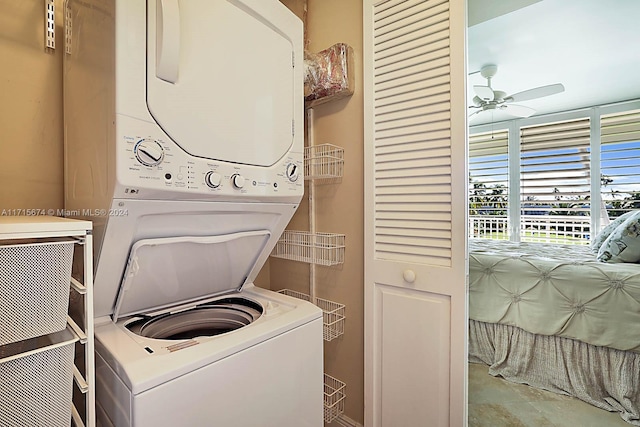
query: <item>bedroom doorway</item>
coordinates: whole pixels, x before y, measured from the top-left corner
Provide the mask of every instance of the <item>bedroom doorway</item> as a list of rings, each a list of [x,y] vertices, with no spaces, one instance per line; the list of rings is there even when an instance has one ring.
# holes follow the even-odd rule
[[[583,250],[585,254],[559,261],[568,271],[576,261],[594,257],[589,248],[591,242],[605,226],[623,213],[640,207],[640,179],[620,165],[624,157],[636,167],[640,162],[640,133],[621,134],[615,126],[640,127],[640,87],[633,81],[632,72],[640,67],[640,58],[631,51],[640,43],[640,30],[631,17],[640,15],[640,4],[631,0],[616,0],[606,3],[595,0],[527,0],[508,2],[494,2],[487,0],[468,0],[468,61],[469,149],[468,153],[469,193],[470,324],[478,320],[477,306],[490,307],[483,315],[495,315],[493,320],[470,326],[470,352],[478,351],[479,341],[498,339],[495,331],[504,323],[519,326],[526,312],[513,309],[531,295],[529,287],[513,288],[505,287],[502,294],[478,296],[473,282],[491,283],[491,276],[504,265],[516,262],[507,258],[525,250],[514,242],[523,242],[523,246],[547,244],[545,256],[549,257],[558,245],[568,245]],[[514,377],[512,382],[500,379],[500,369],[519,357],[530,361],[531,354],[510,356],[505,353],[492,359],[491,365],[501,364],[490,371],[487,364],[469,363],[468,407],[470,427],[505,425],[586,425],[629,426],[625,419],[638,419],[637,407],[627,407],[623,398],[610,398],[614,403],[609,412],[596,406],[568,396],[514,383],[527,381]],[[557,280],[544,266],[531,262],[536,269],[516,271],[510,281],[524,283],[523,276],[530,277],[532,282]],[[590,307],[578,295],[572,300],[550,302],[568,308],[568,316],[588,316]],[[474,250],[497,253],[502,250],[507,261],[499,266],[488,258],[474,257]],[[526,339],[565,337],[536,332]],[[613,274],[604,271],[604,280],[617,283]],[[619,347],[590,343],[592,347],[615,349]],[[625,356],[636,357],[634,351],[623,351]],[[576,344],[588,342],[577,335]],[[543,323],[552,324],[550,316]]]

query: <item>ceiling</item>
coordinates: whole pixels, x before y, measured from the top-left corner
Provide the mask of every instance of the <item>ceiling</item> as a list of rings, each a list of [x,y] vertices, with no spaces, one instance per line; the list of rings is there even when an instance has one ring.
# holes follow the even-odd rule
[[[517,103],[535,109],[537,115],[640,98],[640,0],[468,0],[469,9],[468,50],[468,103],[473,106],[473,86],[488,84],[479,72],[483,65],[494,64],[499,68],[491,83],[493,88],[511,94],[540,86],[561,83],[566,87],[564,92],[546,97]],[[501,111],[485,112],[472,116],[470,126],[515,118]]]

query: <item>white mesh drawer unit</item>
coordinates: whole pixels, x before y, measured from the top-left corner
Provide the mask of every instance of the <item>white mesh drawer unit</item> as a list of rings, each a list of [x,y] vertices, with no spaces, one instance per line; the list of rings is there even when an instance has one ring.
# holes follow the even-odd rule
[[[0,241],[0,321],[0,346],[60,331],[66,327],[72,261],[73,257],[74,241],[70,239],[31,242],[8,240]]]
[[[73,370],[74,346],[78,338],[69,328],[56,333],[0,347],[0,383],[2,391],[0,398],[0,425],[16,427],[38,426],[57,427],[69,426],[71,422],[71,413],[73,386]]]

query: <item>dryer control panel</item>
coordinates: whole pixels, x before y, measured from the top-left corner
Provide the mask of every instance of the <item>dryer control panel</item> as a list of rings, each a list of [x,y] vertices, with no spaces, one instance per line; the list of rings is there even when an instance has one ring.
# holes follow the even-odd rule
[[[298,201],[304,192],[303,165],[302,152],[289,151],[274,165],[267,167],[226,162],[192,156],[187,153],[166,135],[158,135],[157,126],[127,117],[123,121],[131,122],[127,128],[127,134],[119,135],[116,149],[118,182],[117,197],[144,199],[166,198],[168,193],[175,193],[170,199],[200,200],[219,199],[223,200],[240,198],[261,200],[265,198],[280,201]],[[215,147],[212,147],[212,157],[215,157]],[[131,128],[136,128],[137,132],[132,134]]]

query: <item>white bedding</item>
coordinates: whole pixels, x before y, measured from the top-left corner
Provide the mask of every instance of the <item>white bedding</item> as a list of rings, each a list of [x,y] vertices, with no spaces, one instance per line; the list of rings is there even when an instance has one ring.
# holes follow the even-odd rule
[[[593,345],[640,352],[640,264],[610,264],[598,262],[587,246],[516,243],[500,241],[472,239],[470,243],[470,264],[469,306],[470,320],[516,326],[534,334],[553,335],[574,339]]]

